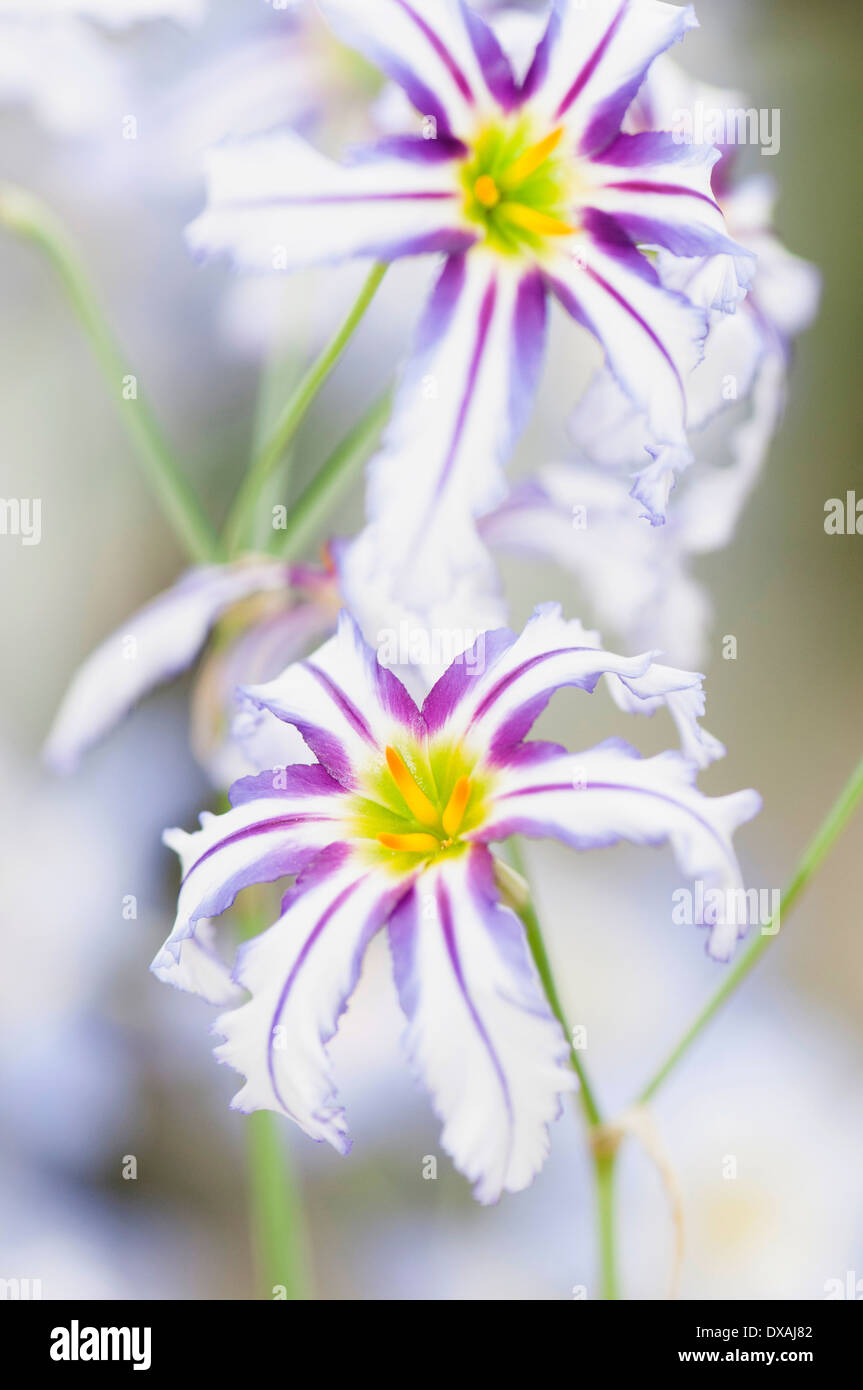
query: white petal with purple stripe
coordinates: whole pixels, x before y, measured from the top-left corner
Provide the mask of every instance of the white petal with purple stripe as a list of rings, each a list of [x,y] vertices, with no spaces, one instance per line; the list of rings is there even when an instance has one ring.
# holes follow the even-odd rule
[[[376,568],[405,606],[428,607],[488,567],[473,519],[497,503],[505,493],[503,467],[527,419],[538,383],[545,343],[545,293],[539,273],[480,251],[447,260],[421,325],[415,352],[400,387],[382,449],[370,466],[368,505],[369,525],[360,542],[361,568]]]
[[[427,868],[392,917],[390,934],[397,988],[409,1025],[405,1042],[414,1065],[432,1094],[435,1110],[443,1122],[441,1142],[459,1169],[475,1184],[475,1197],[484,1204],[496,1201],[504,1191],[517,1192],[529,1185],[549,1151],[548,1125],[560,1115],[560,1095],[575,1088],[575,1077],[567,1063],[568,1049],[560,1024],[552,1015],[527,947],[523,926],[513,912],[499,903],[489,853],[476,849]]]
[[[479,121],[491,111],[514,104],[515,90],[511,69],[492,31],[476,13],[458,0],[318,0],[322,10],[338,35],[401,85],[419,114],[435,119],[440,134],[461,136],[473,133]]]
[[[344,1112],[338,1102],[326,1047],[358,981],[366,947],[392,906],[393,878],[357,864],[346,846],[338,845],[325,852],[288,895],[281,920],[241,948],[234,979],[253,996],[246,1005],[217,1019],[213,1031],[225,1038],[214,1054],[247,1079],[231,1106],[246,1113],[261,1109],[275,1110],[296,1121],[315,1140],[328,1142],[343,1155],[350,1148]]]
[[[564,621],[559,605],[551,604],[540,606],[519,637],[505,630],[486,634],[482,646],[485,662],[473,661],[451,667],[429,694],[422,710],[431,736],[445,731],[448,738],[465,739],[491,760],[503,758],[524,738],[557,689],[575,686],[591,692],[603,674],[611,673],[633,678],[645,675],[652,661],[649,655],[625,658],[598,649],[596,634],[587,632],[577,620]]]
[[[178,829],[166,832],[164,842],[180,855],[183,874],[175,925],[165,945],[179,962],[182,942],[192,934],[198,921],[224,912],[242,889],[254,883],[272,882],[300,871],[321,849],[342,838],[343,789],[318,765],[272,770],[236,783],[232,790],[232,809],[222,815],[202,814],[200,830],[191,834]]]
[[[558,255],[545,273],[563,306],[595,335],[605,349],[608,364],[633,404],[646,415],[649,439],[683,450],[686,446],[687,380],[701,358],[708,327],[706,314],[681,296],[665,290],[651,264],[622,237],[606,214],[593,213],[586,220],[587,235],[578,240],[575,255]]]
[[[581,152],[588,154],[604,147],[618,132],[625,113],[636,94],[652,61],[697,24],[691,5],[683,8],[653,0],[555,0],[547,30],[524,85],[532,110],[555,126],[563,121],[578,140]]]
[[[620,135],[599,156],[579,166],[590,186],[582,196],[584,203],[612,216],[617,224],[636,243],[665,247],[679,257],[727,255],[736,257],[739,281],[752,277],[756,257],[734,243],[727,232],[724,216],[711,191],[711,173],[721,153],[713,146],[677,143],[670,133],[646,132],[634,135]]]
[[[536,837],[555,837],[580,850],[604,848],[624,840],[643,845],[670,843],[683,874],[710,886],[730,890],[743,887],[740,869],[731,843],[734,830],[757,814],[762,802],[754,790],[708,799],[695,787],[695,766],[674,752],[642,760],[635,750],[617,739],[580,754],[564,754],[542,745],[528,746],[504,773],[488,823],[475,836],[485,841],[521,834]],[[745,927],[720,922],[711,927],[707,951],[717,959],[728,960],[740,935],[745,934]]]
[[[62,771],[72,768],[85,750],[102,737],[153,687],[178,675],[194,661],[214,624],[227,608],[254,593],[287,589],[288,573],[284,565],[265,561],[192,569],[172,587],[130,618],[123,628],[98,647],[77,672],[56,717],[45,747],[45,757],[50,765]]]
[[[322,764],[346,787],[357,787],[361,772],[369,763],[380,764],[385,748],[419,727],[419,714],[411,697],[396,677],[381,666],[350,615],[343,610],[336,635],[309,659],[291,666],[273,682],[243,692],[255,704],[296,727]]]
[[[364,256],[384,260],[425,252],[465,250],[477,237],[463,213],[463,197],[454,163],[438,158],[430,142],[410,141],[411,159],[375,151],[347,166],[329,159],[289,130],[217,146],[208,156],[208,206],[186,231],[191,249],[202,256],[229,253],[237,265],[250,270],[288,270]]]

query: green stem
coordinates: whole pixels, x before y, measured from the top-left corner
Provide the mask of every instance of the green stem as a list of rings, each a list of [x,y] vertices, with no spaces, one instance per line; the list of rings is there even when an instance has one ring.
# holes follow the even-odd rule
[[[219,559],[219,541],[194,491],[175,458],[145,400],[137,394],[137,382],[127,364],[100,309],[91,284],[63,230],[43,204],[24,191],[4,184],[0,189],[0,224],[31,242],[44,253],[60,279],[70,303],[86,335],[112,393],[118,401],[120,417],[134,445],[145,476],[175,534],[191,558],[201,564]],[[135,381],[135,398],[120,398],[125,382]]]
[[[598,1217],[601,1284],[601,1296],[604,1301],[616,1301],[620,1298],[617,1267],[615,1205],[615,1189],[616,1151],[595,1153],[595,1165]]]
[[[257,1111],[245,1120],[250,1211],[257,1277],[262,1299],[310,1300],[309,1264],[299,1185],[292,1171],[287,1147],[280,1132],[282,1121],[270,1111]]]
[[[257,1111],[247,1117],[244,1123],[246,1143],[250,1219],[257,1280],[262,1298],[301,1301],[312,1299],[309,1255],[301,1189],[291,1164],[291,1155],[284,1140],[282,1119],[271,1111]],[[241,899],[236,908],[242,940],[248,940],[261,929],[260,915],[249,902]]]
[[[770,922],[727,976],[722,984],[641,1093],[638,1103],[645,1104],[652,1099],[669,1075],[709,1023],[753,970],[779,932],[780,923],[785,920],[835,844],[863,798],[863,761],[861,761],[803,855],[788,887],[782,896],[778,915]]]
[[[339,361],[378,290],[388,267],[385,263],[377,263],[370,273],[354,305],[338,332],[311,366],[295,389],[283,410],[268,441],[255,457],[239,490],[226,525],[225,537],[230,553],[240,549],[246,542],[258,499],[321,389]]]
[[[295,559],[320,530],[330,511],[367,459],[390,414],[393,394],[389,389],[366,413],[320,468],[293,506],[285,529],[279,539],[277,553],[285,559]]]
[[[615,1149],[599,1141],[603,1118],[594,1089],[579,1051],[575,1046],[559,995],[537,913],[531,900],[518,910],[526,930],[528,943],[549,1003],[569,1042],[572,1064],[580,1082],[579,1099],[588,1127],[595,1170],[601,1297],[606,1300],[619,1299],[617,1272],[614,1206]],[[507,847],[511,864],[526,881],[524,859],[519,842],[512,838]]]

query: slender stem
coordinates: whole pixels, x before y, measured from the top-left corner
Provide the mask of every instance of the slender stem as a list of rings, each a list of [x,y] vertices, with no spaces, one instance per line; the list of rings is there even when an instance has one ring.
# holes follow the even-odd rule
[[[638,1103],[645,1104],[652,1099],[666,1079],[708,1024],[748,976],[779,933],[780,925],[787,917],[842,833],[863,798],[863,761],[861,761],[803,855],[787,889],[781,898],[779,913],[766,927],[733,969],[641,1093]]]
[[[603,1119],[596,1095],[579,1051],[574,1045],[557,988],[537,914],[531,900],[519,909],[535,964],[552,1010],[559,1021],[569,1042],[572,1063],[580,1082],[579,1099],[588,1126],[595,1169],[601,1297],[606,1300],[619,1299],[616,1259],[614,1200],[615,1148],[599,1141]],[[506,845],[512,865],[521,876],[526,879],[524,859],[519,842],[513,838]]]
[[[239,490],[227,522],[225,535],[230,552],[240,548],[246,540],[259,496],[324,384],[339,361],[378,290],[388,267],[385,263],[377,263],[373,268],[349,314],[335,336],[311,366],[295,389],[284,408],[269,439],[254,459]]]
[[[172,453],[153,414],[139,392],[137,379],[129,368],[96,299],[92,285],[65,234],[48,209],[25,191],[4,184],[0,189],[0,223],[31,242],[45,254],[58,276],[113,395],[118,402],[120,417],[133,442],[145,476],[175,534],[191,558],[202,564],[219,558],[219,542],[195,492]]]
[[[554,978],[547,950],[536,911],[531,901],[519,911],[525,927],[530,948],[547,997],[553,1012],[563,1028],[569,1044],[572,1063],[580,1082],[580,1101],[588,1124],[593,1128],[602,1124],[602,1115],[591,1083],[579,1051],[575,1048]],[[509,845],[510,856],[516,871],[526,878],[523,855],[516,841],[511,841]]]
[[[320,468],[293,506],[286,526],[279,538],[277,553],[285,559],[293,559],[299,555],[320,529],[330,511],[365,462],[390,413],[393,393],[389,389],[366,413]]]
[[[292,1167],[290,1154],[282,1132],[283,1123],[280,1117],[270,1111],[258,1111],[246,1117],[245,1124],[250,1221],[258,1287],[262,1298],[304,1302],[312,1297],[308,1244],[300,1186]],[[236,908],[242,940],[247,940],[261,929],[261,913],[254,908],[255,897],[240,900]]]
[[[606,1301],[616,1301],[620,1298],[617,1265],[617,1254],[615,1208],[615,1189],[616,1151],[595,1154],[595,1160],[599,1237],[599,1246],[601,1281],[601,1298]]]
[[[302,1214],[302,1197],[280,1129],[280,1118],[269,1111],[258,1111],[245,1119],[250,1213],[258,1284],[264,1299],[284,1298],[289,1301],[303,1301],[311,1298],[306,1238]]]

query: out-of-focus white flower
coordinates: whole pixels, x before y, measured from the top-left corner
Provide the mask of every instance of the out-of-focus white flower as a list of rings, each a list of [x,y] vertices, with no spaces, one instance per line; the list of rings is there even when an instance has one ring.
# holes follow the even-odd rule
[[[815,267],[787,251],[772,231],[776,189],[772,179],[758,175],[733,184],[734,148],[726,147],[713,175],[713,191],[724,212],[730,235],[757,258],[757,271],[742,302],[732,259],[726,255],[704,258],[673,257],[659,249],[656,263],[664,284],[702,306],[711,317],[704,358],[687,380],[687,422],[691,445],[701,464],[705,448],[699,437],[717,417],[730,416],[727,436],[729,452],[750,454],[749,479],[754,482],[784,405],[784,381],[778,379],[780,365],[787,370],[793,340],[811,324],[817,312],[821,280]],[[572,432],[580,459],[631,474],[638,469],[632,493],[654,525],[666,519],[669,495],[687,459],[670,450],[648,429],[645,417],[623,393],[608,371],[601,371],[579,403],[572,420]],[[627,128],[636,132],[657,129],[675,131],[681,111],[701,109],[732,111],[741,106],[740,96],[692,80],[667,56],[655,64],[627,117]],[[735,412],[736,403],[750,401],[753,413]],[[753,401],[756,385],[763,373],[769,378]],[[749,438],[735,439],[735,430],[749,431]],[[687,147],[682,131],[673,137]],[[653,461],[642,466],[645,450]]]
[[[408,132],[356,151],[340,165],[288,130],[221,146],[209,156],[209,205],[189,229],[190,245],[202,257],[228,252],[243,270],[274,272],[367,257],[388,260],[444,251],[448,258],[434,288],[380,453],[370,466],[369,523],[344,565],[388,577],[391,594],[414,610],[433,606],[482,565],[474,520],[504,495],[502,470],[530,412],[543,358],[547,298],[552,295],[601,342],[615,376],[665,446],[686,451],[683,381],[698,359],[707,315],[684,296],[666,289],[638,245],[646,241],[678,257],[728,255],[743,281],[753,258],[730,239],[709,186],[715,148],[676,145],[668,133],[624,134],[620,124],[650,64],[694,25],[692,10],[644,0],[558,1],[520,83],[495,32],[473,9],[445,0],[328,0],[321,6],[338,34],[402,86],[415,110]]]
[[[117,31],[144,21],[169,18],[188,25],[202,20],[206,0],[0,0],[0,104],[27,104],[50,130],[59,135],[80,136],[104,128],[109,120],[118,124],[124,113],[121,99],[125,89],[121,65],[106,39],[105,30]]]
[[[255,557],[233,563],[190,570],[174,586],[138,612],[90,656],[74,677],[49,734],[44,753],[49,765],[63,772],[75,766],[85,750],[107,734],[145,694],[191,667],[215,630],[193,697],[192,743],[198,757],[220,789],[254,767],[304,759],[302,741],[284,730],[276,747],[272,729],[259,730],[254,720],[245,728],[239,746],[232,733],[237,688],[252,680],[266,681],[319,641],[333,627],[339,604],[334,570],[324,567],[288,566],[273,559]]]

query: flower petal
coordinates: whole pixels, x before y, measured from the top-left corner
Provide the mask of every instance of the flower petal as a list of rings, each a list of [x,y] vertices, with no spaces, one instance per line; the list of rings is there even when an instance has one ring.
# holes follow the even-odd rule
[[[583,196],[584,203],[610,215],[618,225],[635,243],[663,246],[679,257],[728,255],[734,258],[740,284],[745,284],[754,272],[756,256],[731,240],[722,212],[711,191],[711,173],[721,153],[711,145],[681,144],[668,132],[646,132],[634,135],[621,134],[597,157],[581,166],[590,186]]]
[[[698,24],[691,6],[683,8],[653,0],[555,0],[552,15],[523,88],[532,109],[555,125],[563,121],[578,138],[580,151],[586,154],[603,148],[618,133],[625,113],[636,94],[652,61]]]
[[[215,949],[215,929],[212,921],[204,920],[197,924],[194,935],[183,942],[179,960],[166,945],[156,957],[150,969],[159,980],[185,992],[197,995],[208,1003],[222,1007],[238,1002],[243,998],[243,990],[233,982],[231,969]]]
[[[289,130],[216,146],[208,156],[208,208],[186,229],[190,248],[202,257],[228,253],[240,267],[253,270],[287,270],[363,256],[386,260],[427,252],[466,250],[477,238],[463,211],[464,198],[454,163],[429,157],[426,141],[412,142],[413,159],[389,152],[361,158],[346,166],[332,161]]]
[[[611,672],[633,678],[645,675],[650,665],[650,655],[627,658],[600,651],[596,634],[587,632],[578,621],[564,621],[559,604],[541,605],[518,637],[505,630],[486,634],[468,661],[452,666],[430,692],[422,709],[430,735],[446,730],[448,739],[467,738],[491,760],[505,760],[514,747],[524,738],[557,689],[572,685],[592,692],[602,675]]]
[[[215,1051],[216,1057],[245,1076],[246,1082],[231,1106],[246,1113],[262,1109],[274,1110],[296,1121],[314,1140],[326,1140],[343,1155],[351,1148],[343,1109],[338,1104],[326,1047],[358,981],[366,946],[391,910],[394,895],[406,891],[392,876],[360,866],[343,844],[324,851],[287,896],[280,921],[239,949],[235,979],[253,997],[242,1007],[217,1019],[213,1030],[226,1039]]]
[[[699,674],[654,663],[643,677],[631,679],[610,675],[608,681],[612,696],[619,708],[629,713],[651,716],[662,707],[667,708],[678,728],[683,756],[697,767],[703,769],[726,755],[725,746],[698,723],[706,711],[706,698],[703,687],[704,677]]]
[[[63,771],[73,768],[84,751],[105,734],[153,687],[176,676],[193,663],[209,632],[224,611],[247,596],[263,591],[288,589],[288,572],[285,566],[271,562],[197,568],[186,573],[177,584],[142,609],[126,625],[95,650],[75,676],[52,726],[44,750],[48,764]]]
[[[429,866],[391,917],[390,938],[399,997],[409,1023],[406,1041],[412,1061],[432,1095],[436,1112],[443,1122],[441,1142],[459,1170],[475,1183],[475,1196],[482,1203],[495,1202],[504,1191],[515,1192],[527,1187],[544,1162],[549,1146],[548,1125],[560,1115],[560,1094],[575,1088],[575,1076],[567,1065],[568,1049],[564,1035],[546,1000],[518,918],[498,901],[490,853],[483,848]]]
[[[515,85],[510,66],[495,36],[482,19],[459,0],[320,0],[320,7],[338,35],[399,84],[419,113],[434,119],[441,134],[472,134],[480,117],[499,106],[507,109],[515,102]]]
[[[644,524],[632,504],[627,481],[606,470],[562,463],[541,468],[537,482],[515,490],[508,502],[481,522],[481,532],[488,545],[530,558],[550,559],[576,578],[592,620],[622,650],[639,651],[658,649],[668,653],[674,662],[695,667],[707,661],[706,640],[712,613],[705,592],[689,571],[686,536],[681,533],[679,510],[672,526],[661,532]],[[730,506],[716,498],[726,518]]]
[[[686,382],[700,359],[707,330],[707,315],[682,296],[665,290],[651,264],[623,237],[605,215],[593,212],[585,219],[586,236],[579,239],[577,256],[558,256],[545,274],[564,307],[593,333],[605,349],[608,364],[634,405],[646,415],[649,431],[645,444],[652,439],[680,450],[686,447]]]
[[[397,742],[406,733],[419,733],[420,715],[407,690],[391,672],[380,665],[374,653],[365,642],[354,619],[345,610],[340,615],[337,634],[309,659],[292,665],[272,683],[246,689],[245,694],[254,704],[296,727],[318,759],[345,788],[358,786],[357,772],[371,760],[378,765],[386,747]]]
[[[240,690],[241,684],[263,682],[277,676],[285,667],[319,645],[332,631],[335,620],[333,608],[327,603],[298,597],[291,607],[279,602],[268,611],[249,613],[248,625],[239,625],[236,634],[207,653],[196,682],[192,700],[192,747],[198,761],[206,767],[215,786],[224,789],[254,768],[259,771],[313,760],[299,734],[270,714],[251,706]]]
[[[202,919],[219,915],[231,905],[240,890],[252,884],[273,881],[300,871],[322,849],[342,837],[343,788],[318,765],[277,769],[237,782],[232,789],[232,809],[221,815],[202,814],[200,830],[189,834],[179,829],[165,832],[164,842],[180,855],[183,874],[175,925],[165,945],[179,962],[182,942],[194,934],[195,924]]]
[[[451,594],[489,566],[476,533],[474,518],[497,503],[505,492],[502,468],[528,418],[539,376],[545,345],[545,290],[537,271],[508,266],[498,258],[478,251],[448,260],[429,303],[412,360],[402,382],[382,448],[370,466],[368,502],[369,527],[362,539],[360,565],[385,577],[389,592],[407,606],[422,609]]]
[[[474,837],[486,842],[518,834],[540,837],[553,836],[580,850],[607,847],[623,840],[644,845],[670,843],[682,871],[690,878],[723,889],[735,889],[743,885],[732,843],[732,832],[759,812],[762,799],[752,790],[717,798],[706,798],[695,785],[695,767],[675,752],[642,760],[634,749],[618,740],[614,740],[581,754],[565,754],[547,745],[528,745],[505,772],[489,821]],[[707,951],[717,959],[728,960],[745,928],[718,923],[712,926]]]

